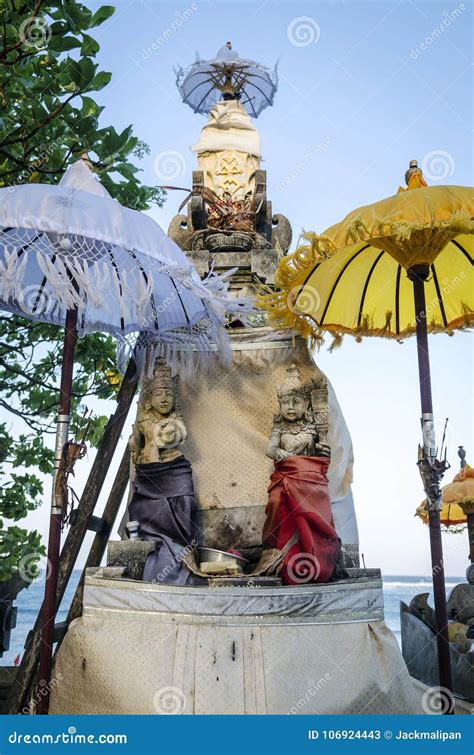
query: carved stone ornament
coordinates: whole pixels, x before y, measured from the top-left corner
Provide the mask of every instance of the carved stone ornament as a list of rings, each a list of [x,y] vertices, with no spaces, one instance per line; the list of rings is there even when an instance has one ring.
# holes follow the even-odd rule
[[[159,462],[169,462],[183,455],[179,448],[188,436],[180,409],[177,403],[178,377],[173,377],[170,369],[163,360],[157,359],[152,379],[144,382],[139,400],[137,416],[129,441],[132,460],[135,464],[145,464]]]
[[[269,458],[279,461],[291,456],[330,456],[330,447],[325,441],[327,429],[325,426],[321,434],[317,426],[312,401],[313,396],[318,389],[312,384],[302,385],[300,370],[293,363],[287,370],[288,376],[277,388],[277,394],[280,412],[274,416],[273,427],[266,453]]]

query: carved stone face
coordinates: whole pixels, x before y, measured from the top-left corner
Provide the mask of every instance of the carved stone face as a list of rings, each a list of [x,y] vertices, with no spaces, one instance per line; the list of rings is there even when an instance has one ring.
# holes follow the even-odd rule
[[[160,414],[165,416],[171,413],[174,406],[174,394],[172,388],[157,388],[153,393],[150,400],[151,406]]]
[[[282,416],[286,421],[293,422],[300,420],[303,416],[308,406],[307,400],[302,396],[294,393],[290,393],[281,397],[279,400],[280,406],[280,411]]]

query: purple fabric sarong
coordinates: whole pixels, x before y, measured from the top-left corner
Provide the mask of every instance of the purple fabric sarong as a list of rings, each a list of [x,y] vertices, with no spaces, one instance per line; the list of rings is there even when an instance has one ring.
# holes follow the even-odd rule
[[[133,488],[133,495],[129,505],[129,520],[139,522],[139,535],[142,540],[155,541],[155,550],[148,555],[145,565],[143,580],[174,585],[196,584],[199,579],[194,576],[182,562],[182,556],[197,544],[196,518],[197,508],[194,493],[191,464],[183,456],[170,462],[137,465]]]

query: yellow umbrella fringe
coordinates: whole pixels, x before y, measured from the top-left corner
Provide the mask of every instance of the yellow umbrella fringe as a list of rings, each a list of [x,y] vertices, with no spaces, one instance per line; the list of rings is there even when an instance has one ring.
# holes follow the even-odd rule
[[[290,310],[286,305],[286,293],[281,291],[266,295],[258,295],[257,305],[266,311],[269,323],[277,329],[297,330],[303,338],[311,338],[318,349],[324,344],[324,332],[331,334],[333,340],[329,349],[333,351],[341,346],[344,334],[355,338],[356,342],[361,343],[365,337],[375,337],[396,340],[401,343],[407,338],[414,336],[416,332],[415,326],[407,328],[397,333],[389,331],[386,323],[383,328],[374,328],[368,316],[363,318],[363,324],[356,329],[339,325],[327,324],[320,326],[308,317]],[[455,331],[468,331],[474,327],[474,313],[469,311],[452,323],[448,329],[441,325],[430,322],[427,326],[428,332],[432,334],[443,333],[451,338]]]
[[[463,314],[464,323],[468,328],[473,321],[474,319],[474,313],[473,311],[466,302],[461,302],[461,306]]]
[[[407,328],[399,333],[390,332],[384,328],[377,328],[371,327],[367,322],[356,329],[339,325],[325,324],[320,327],[315,322],[310,325],[306,316],[305,327],[311,331],[309,335],[320,342],[324,341],[324,332],[330,333],[333,338],[336,336],[340,338],[344,335],[348,335],[355,338],[356,342],[360,343],[366,337],[375,337],[396,340],[401,343],[407,338],[415,335],[416,331],[415,326]],[[448,331],[441,325],[432,325],[430,322],[427,327],[428,331],[433,334],[443,333],[453,337],[455,331],[465,331],[474,327],[474,314],[471,314],[468,322],[465,321],[467,315],[451,323]],[[291,323],[285,327],[300,329],[300,321],[303,317],[297,317],[296,313]],[[333,348],[338,348],[340,343],[339,339]],[[304,335],[302,330],[299,331]]]
[[[354,218],[347,229],[345,241],[346,245],[370,239],[372,241],[378,238],[390,237],[402,241],[410,237],[413,232],[428,230],[443,230],[448,228],[453,239],[456,235],[473,233],[474,227],[474,218],[465,210],[460,209],[445,220],[434,218],[432,222],[408,221],[395,221],[389,222],[375,218],[371,226],[363,222],[360,216]]]
[[[321,341],[322,337],[320,331],[304,317],[295,311],[293,307],[293,302],[300,289],[314,265],[330,257],[336,250],[334,243],[328,238],[312,232],[303,232],[302,238],[310,243],[298,247],[293,253],[282,258],[275,276],[275,284],[280,290],[270,292],[268,286],[260,285],[257,290],[256,303],[258,307],[266,311],[269,322],[277,328],[290,329],[296,328],[304,338],[311,336],[317,341]]]
[[[461,534],[466,529],[467,525],[465,524],[460,524],[448,525],[441,523],[440,527],[442,532],[446,534],[452,535]],[[424,525],[428,525],[428,520],[422,519]]]
[[[441,530],[450,534],[456,534],[460,532],[463,532],[467,525],[467,519],[466,515],[462,520],[456,512],[453,519],[451,519],[451,507],[456,506],[457,507],[464,503],[473,503],[473,499],[469,496],[467,496],[458,500],[443,504],[443,510],[441,522]],[[417,508],[414,515],[418,517],[424,524],[428,524],[429,519],[426,507],[426,498]]]
[[[334,333],[333,335],[333,339],[328,349],[330,353],[339,348],[340,348],[343,342],[343,338],[344,338],[343,334],[339,333]]]

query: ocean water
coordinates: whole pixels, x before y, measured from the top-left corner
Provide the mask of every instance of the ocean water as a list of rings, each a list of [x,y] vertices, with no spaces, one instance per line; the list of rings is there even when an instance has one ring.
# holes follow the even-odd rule
[[[429,602],[433,606],[432,589],[427,577],[415,576],[383,575],[385,618],[386,623],[395,634],[400,644],[400,635],[399,602],[401,600],[408,604],[417,593],[430,592]],[[15,659],[23,654],[23,648],[26,637],[33,625],[43,597],[44,582],[41,577],[19,594],[15,603],[18,609],[17,618],[17,627],[11,632],[10,648],[0,660],[0,665],[6,666],[13,665]],[[68,589],[65,594],[58,616],[58,621],[64,620],[81,573],[81,570],[74,570]],[[462,577],[448,577],[446,581],[447,596],[456,584],[465,581]]]

